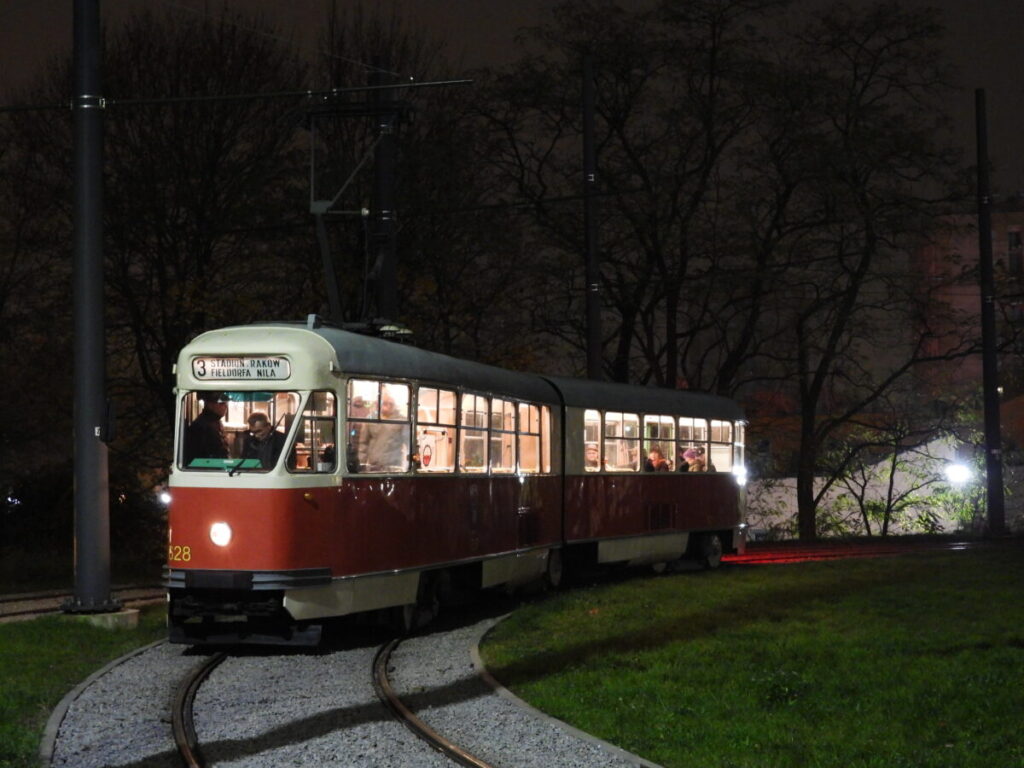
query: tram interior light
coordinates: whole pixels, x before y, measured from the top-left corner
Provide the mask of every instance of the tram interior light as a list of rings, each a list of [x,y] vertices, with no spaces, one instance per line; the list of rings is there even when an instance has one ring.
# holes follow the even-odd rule
[[[732,471],[738,485],[745,486],[748,478],[748,473],[744,464],[737,464]]]
[[[210,530],[210,537],[212,542],[217,546],[224,547],[228,545],[232,538],[232,531],[229,525],[223,522],[216,522],[211,525]]]
[[[973,475],[971,469],[967,466],[960,463],[951,463],[946,466],[945,473],[947,480],[954,485],[962,485],[970,481]]]

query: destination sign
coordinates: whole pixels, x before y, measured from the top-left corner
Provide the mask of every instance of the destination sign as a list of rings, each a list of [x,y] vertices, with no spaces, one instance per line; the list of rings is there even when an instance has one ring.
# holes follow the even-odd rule
[[[257,357],[196,357],[192,359],[192,372],[195,379],[211,381],[240,380],[244,381],[257,380],[284,380],[290,378],[290,364],[286,358],[272,356],[261,356]]]

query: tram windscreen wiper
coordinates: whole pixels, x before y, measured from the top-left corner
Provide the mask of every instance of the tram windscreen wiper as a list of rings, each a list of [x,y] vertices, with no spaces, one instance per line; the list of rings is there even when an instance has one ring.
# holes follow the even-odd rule
[[[228,473],[229,477],[233,476],[242,469],[262,469],[262,463],[259,459],[247,458],[237,459],[237,461]],[[225,460],[225,468],[227,468],[227,462],[231,460]]]

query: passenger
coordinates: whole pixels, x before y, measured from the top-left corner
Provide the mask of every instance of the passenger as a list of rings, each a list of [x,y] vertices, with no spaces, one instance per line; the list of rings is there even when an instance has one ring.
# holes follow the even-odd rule
[[[391,394],[384,387],[381,398],[380,421],[370,421],[362,423],[359,433],[358,453],[361,470],[370,472],[405,471],[407,460],[407,430],[404,425],[383,423],[387,421],[394,421],[403,419]]]
[[[656,471],[671,471],[670,463],[666,460],[660,447],[656,445],[652,445],[649,450],[648,457],[645,463],[645,471],[649,472]]]
[[[688,465],[688,472],[703,472],[707,471],[706,461],[705,461],[703,448],[696,447],[687,449],[684,453],[684,458]]]
[[[585,445],[585,469],[596,470],[600,468],[600,454],[598,444],[593,442],[587,442]]]
[[[348,424],[348,432],[346,448],[347,464],[348,471],[354,473],[359,471],[359,458],[358,447],[360,443],[360,435],[365,423],[351,420]],[[352,398],[349,404],[348,414],[349,418],[364,419],[371,415],[371,408],[362,397],[358,396]]]
[[[275,466],[284,446],[286,438],[284,434],[274,429],[270,423],[267,414],[255,410],[248,418],[249,434],[244,437],[241,455],[243,459],[258,459],[262,469],[269,469]]]
[[[188,427],[185,433],[183,452],[184,465],[189,466],[193,460],[210,458],[215,459],[225,459],[229,457],[228,445],[222,421],[227,412],[228,398],[221,392],[196,393],[203,402],[203,410]]]
[[[678,472],[685,472],[689,471],[689,464],[686,459],[684,450],[680,450],[677,455],[676,470]]]

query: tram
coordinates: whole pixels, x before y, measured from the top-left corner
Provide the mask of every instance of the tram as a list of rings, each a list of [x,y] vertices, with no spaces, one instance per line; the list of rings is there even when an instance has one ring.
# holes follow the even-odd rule
[[[708,395],[512,372],[334,328],[312,316],[304,323],[270,323],[224,328],[202,334],[181,351],[176,366],[177,421],[174,460],[169,479],[167,588],[170,641],[180,643],[317,644],[324,620],[354,614],[383,615],[406,630],[425,623],[444,605],[475,591],[543,582],[557,587],[565,567],[623,563],[664,567],[689,556],[715,567],[723,552],[742,552],[745,546],[742,481],[744,417],[736,402]]]

